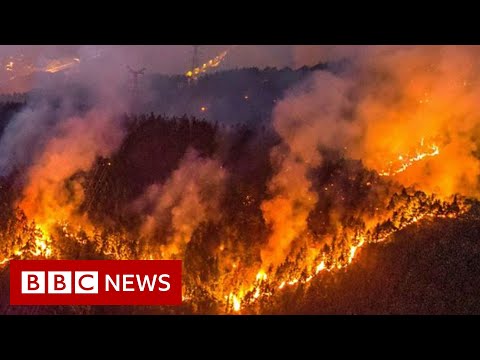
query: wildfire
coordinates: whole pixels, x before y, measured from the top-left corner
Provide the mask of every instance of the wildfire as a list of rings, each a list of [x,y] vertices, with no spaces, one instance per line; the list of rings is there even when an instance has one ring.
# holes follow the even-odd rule
[[[325,263],[322,259],[322,262],[318,265],[317,265],[316,269],[315,274],[319,274],[318,273],[326,268]]]
[[[241,300],[234,293],[230,293],[227,297],[227,302],[231,304],[233,310],[236,312],[240,311],[241,307]]]
[[[402,214],[402,222],[390,228],[383,230],[372,230],[377,228],[378,224],[353,235],[344,249],[339,252],[331,253],[323,251],[319,252],[314,248],[308,249],[309,253],[301,263],[289,263],[287,270],[280,276],[269,268],[268,273],[262,268],[256,272],[251,284],[237,287],[235,291],[227,291],[228,295],[224,296],[227,312],[239,312],[250,307],[275,294],[275,291],[282,291],[287,287],[310,283],[316,276],[325,271],[332,272],[347,268],[359,253],[359,249],[369,243],[377,243],[385,241],[397,232],[428,217],[453,218],[466,211],[469,207],[460,201],[458,209],[450,211],[445,208],[438,209],[427,199],[426,206],[418,208],[413,201],[406,201],[406,205],[398,209]],[[53,253],[52,237],[39,225],[34,227],[33,242],[13,252],[13,255],[0,261],[0,266],[4,266],[13,258],[27,258],[32,257],[51,258]],[[122,254],[120,247],[122,242],[121,238],[112,237],[101,250],[104,255],[109,254],[117,259],[132,258],[127,254]],[[82,240],[69,230],[70,226],[66,223],[60,223],[58,229],[62,235],[79,243],[86,244],[86,240]],[[195,297],[185,295],[185,301],[194,301]],[[235,276],[238,276],[241,266],[237,264]],[[408,195],[411,199],[415,199],[415,195]],[[148,258],[152,259],[152,253]]]
[[[36,257],[50,258],[53,253],[52,241],[50,236],[43,230],[41,226],[37,226],[34,230],[33,237],[34,235],[34,241],[31,247],[28,243],[23,247],[13,251],[13,256],[7,257],[0,261],[0,267],[7,264],[11,260],[15,258],[27,258],[31,256]]]
[[[44,66],[36,66],[22,55],[17,58],[9,57],[4,63],[4,70],[14,74],[15,75],[9,79],[11,80],[18,76],[28,76],[37,71],[42,72],[55,73],[69,69],[75,66],[80,63],[80,59],[76,57],[70,58],[58,59],[54,59],[50,61]]]
[[[261,270],[257,273],[256,277],[256,281],[258,282],[265,281],[267,278],[267,274],[262,270]]]
[[[186,78],[193,78],[193,79],[197,78],[200,74],[204,73],[213,68],[215,68],[219,66],[226,56],[228,52],[227,50],[226,50],[210,60],[200,66],[190,70],[185,73]]]
[[[44,236],[44,232],[40,229],[39,228],[39,233],[35,238],[35,248],[30,252],[34,256],[43,256],[47,258],[51,256],[52,254],[51,239]]]
[[[357,245],[351,246],[349,254],[348,263],[350,264],[353,260],[355,256],[357,249],[363,246],[365,242],[365,240],[364,236],[360,236],[360,237],[359,241]]]
[[[9,61],[5,66],[5,70],[8,71],[13,71],[14,63],[13,61]]]
[[[434,144],[427,146],[424,145],[424,139],[422,138],[420,142],[420,147],[412,154],[403,154],[399,155],[395,161],[389,161],[388,168],[379,172],[379,176],[395,176],[395,175],[403,172],[411,166],[420,161],[428,157],[432,157],[436,156],[440,154],[440,150],[438,146]]]
[[[368,243],[379,243],[387,240],[398,231],[402,230],[411,225],[418,222],[427,217],[434,218],[454,218],[468,210],[469,206],[461,204],[460,209],[455,213],[450,212],[444,213],[437,213],[432,207],[413,215],[410,219],[406,220],[390,230],[385,232],[381,232],[378,236],[368,235],[368,230],[353,237],[347,252],[346,260],[341,261],[341,257],[334,257],[330,254],[323,253],[320,257],[324,260],[314,267],[314,271],[308,271],[311,267],[307,261],[303,266],[303,272],[307,271],[308,276],[294,276],[283,280],[269,276],[262,269],[257,273],[255,284],[249,287],[247,291],[242,290],[237,293],[231,292],[227,297],[230,307],[233,311],[238,312],[245,306],[250,305],[263,298],[268,297],[274,294],[268,290],[268,286],[260,286],[263,285],[274,285],[276,289],[281,290],[288,286],[292,286],[309,283],[313,278],[323,271],[333,271],[347,268],[353,261],[359,249]],[[413,211],[407,207],[404,210],[406,214]],[[326,261],[327,257],[329,260],[328,267]]]

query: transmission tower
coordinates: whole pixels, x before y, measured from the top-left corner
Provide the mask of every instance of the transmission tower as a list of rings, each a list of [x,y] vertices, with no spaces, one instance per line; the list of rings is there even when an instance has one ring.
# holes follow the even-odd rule
[[[139,91],[138,81],[140,75],[144,75],[146,68],[143,68],[139,70],[134,70],[129,66],[127,64],[127,68],[130,73],[132,76],[131,90],[134,95],[138,95]]]
[[[199,66],[199,50],[200,46],[198,45],[193,45],[193,49],[192,66],[192,71]]]

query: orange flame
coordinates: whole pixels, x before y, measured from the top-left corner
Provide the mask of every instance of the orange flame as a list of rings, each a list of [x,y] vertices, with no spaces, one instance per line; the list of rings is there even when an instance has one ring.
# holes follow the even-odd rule
[[[79,58],[73,58],[71,59],[65,59],[59,60],[57,59],[50,62],[43,68],[39,70],[47,72],[52,73],[56,73],[71,68],[81,62]]]
[[[388,169],[380,171],[379,174],[381,176],[395,176],[395,175],[403,172],[416,163],[428,157],[432,157],[436,156],[440,154],[440,150],[438,146],[434,144],[430,145],[425,149],[424,143],[424,139],[422,137],[420,144],[420,148],[416,149],[415,153],[410,155],[408,154],[403,155],[399,155],[397,159],[389,162]]]
[[[263,270],[259,270],[257,274],[255,283],[247,288],[243,288],[237,293],[232,292],[226,297],[231,305],[230,309],[237,313],[245,306],[252,305],[260,299],[274,295],[265,287],[259,286],[263,282],[267,282],[267,278],[270,283],[277,284],[276,289],[281,290],[288,286],[294,286],[298,284],[304,284],[308,283],[325,270],[328,271],[340,270],[349,266],[357,255],[359,249],[368,243],[379,243],[385,241],[397,232],[411,225],[420,221],[426,217],[453,218],[467,211],[470,207],[462,203],[460,210],[457,214],[451,213],[447,215],[443,214],[438,214],[429,211],[423,212],[402,223],[397,227],[386,233],[381,237],[377,239],[367,239],[365,233],[359,234],[352,239],[352,245],[348,248],[346,261],[342,262],[339,258],[331,258],[331,262],[328,269],[324,259],[317,265],[313,267],[308,262],[303,265],[305,269],[314,269],[307,277],[297,276],[293,276],[283,280],[268,276]],[[321,254],[323,259],[332,254]],[[254,294],[249,298],[247,295]]]
[[[196,78],[203,73],[204,73],[213,68],[215,68],[219,66],[226,56],[228,52],[227,50],[221,53],[212,59],[209,60],[205,63],[200,66],[190,70],[185,73],[186,78]]]

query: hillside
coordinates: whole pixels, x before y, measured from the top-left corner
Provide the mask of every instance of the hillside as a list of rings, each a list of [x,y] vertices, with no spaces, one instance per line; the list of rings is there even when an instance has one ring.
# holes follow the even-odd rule
[[[342,273],[332,274],[325,274],[316,280],[309,289],[298,288],[287,293],[276,309],[270,309],[269,313],[324,314],[476,314],[480,313],[480,233],[480,218],[477,210],[457,219],[439,219],[414,225],[394,235],[387,244],[372,244],[365,247],[348,269]]]

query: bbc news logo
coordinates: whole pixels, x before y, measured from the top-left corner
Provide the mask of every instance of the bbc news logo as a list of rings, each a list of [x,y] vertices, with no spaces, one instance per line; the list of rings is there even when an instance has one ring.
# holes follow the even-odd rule
[[[52,294],[72,294],[72,272],[60,271],[50,271],[46,272],[40,271],[21,271],[21,294],[43,294],[47,293]],[[98,272],[80,271],[82,272],[73,272],[74,276],[74,293],[81,293],[98,294]],[[46,289],[47,279],[48,277],[48,289]]]
[[[181,288],[181,260],[175,260],[31,260],[11,260],[10,265],[10,305],[180,305],[182,301]]]

